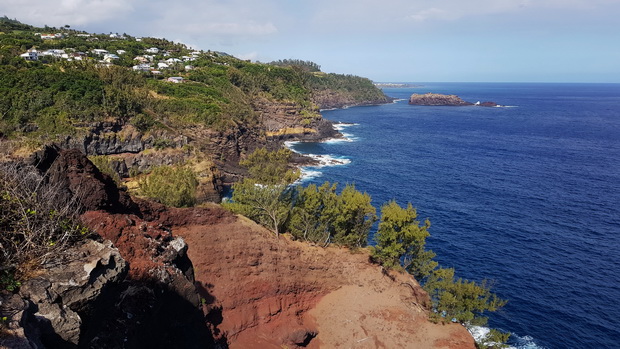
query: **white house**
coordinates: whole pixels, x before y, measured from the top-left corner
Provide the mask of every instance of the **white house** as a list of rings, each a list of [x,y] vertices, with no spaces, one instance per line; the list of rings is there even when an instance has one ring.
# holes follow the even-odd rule
[[[156,54],[159,53],[159,49],[154,47],[151,47],[151,48],[144,50],[148,53]]]
[[[95,54],[100,55],[104,55],[110,53],[106,50],[102,49],[94,49],[91,51]]]
[[[195,68],[191,65],[185,65],[184,68],[186,71],[192,70]]]
[[[182,77],[170,77],[166,80],[169,82],[176,83],[182,83],[184,82],[184,78]]]
[[[110,62],[114,60],[116,60],[120,58],[117,55],[113,54],[105,54],[103,60],[109,63]]]
[[[170,58],[165,61],[169,64],[181,63],[182,61],[181,59],[175,58]]]
[[[147,72],[151,70],[151,66],[148,64],[138,64],[140,65],[135,65],[131,68],[135,71],[140,71]]]
[[[40,53],[40,55],[58,57],[62,57],[63,54],[66,54],[64,50],[58,49],[50,49]]]
[[[150,62],[148,61],[150,60],[145,57],[142,56],[138,56],[133,59],[136,61],[137,61],[141,63],[145,63]]]
[[[56,39],[57,38],[55,34],[41,34],[41,39],[46,40]]]
[[[158,63],[157,62],[158,69],[165,69],[169,68],[169,65],[165,63],[160,63],[162,62]]]
[[[37,61],[38,59],[38,53],[36,50],[32,50],[32,51],[27,52],[20,55],[20,57],[24,58],[25,60],[32,61]]]
[[[117,54],[122,55],[126,53],[126,51],[124,50],[117,50],[117,52],[116,50]]]

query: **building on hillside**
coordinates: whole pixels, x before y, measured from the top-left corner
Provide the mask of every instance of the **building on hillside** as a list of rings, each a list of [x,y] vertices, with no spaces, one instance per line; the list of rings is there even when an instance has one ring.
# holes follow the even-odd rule
[[[170,58],[166,60],[166,63],[171,64],[181,63],[182,61],[181,59],[175,58]]]
[[[160,63],[162,62],[158,63],[157,64],[158,69],[168,69],[169,67],[169,65],[165,63]]]
[[[159,49],[154,47],[152,47],[145,50],[148,53],[156,54],[159,53]]]
[[[126,53],[126,51],[121,49],[119,50],[117,50],[116,53],[120,55],[122,55]]]
[[[97,55],[105,55],[109,53],[107,50],[101,49],[93,49],[90,51]]]
[[[137,64],[139,65],[135,65],[131,68],[135,71],[138,71],[147,72],[151,70],[151,66],[148,64]]]
[[[29,51],[20,55],[20,57],[26,59],[24,60],[33,61],[37,61],[39,56],[38,52],[36,50],[32,50],[30,51]]]
[[[166,80],[169,82],[176,83],[182,83],[184,82],[184,78],[182,77],[170,77]]]
[[[138,61],[140,63],[148,63],[149,61],[150,60],[143,56],[138,56],[133,59],[134,61]]]
[[[41,34],[41,39],[46,40],[52,40],[57,38],[55,34]]]
[[[105,54],[103,60],[109,63],[110,63],[115,60],[118,60],[119,58],[120,57],[114,54]]]

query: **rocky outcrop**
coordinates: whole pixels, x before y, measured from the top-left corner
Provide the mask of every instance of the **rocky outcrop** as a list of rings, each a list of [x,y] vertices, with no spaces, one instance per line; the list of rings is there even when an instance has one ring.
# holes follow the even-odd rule
[[[464,106],[473,105],[473,103],[467,102],[455,95],[447,95],[431,93],[425,94],[412,94],[409,100],[409,104],[413,105],[434,106]]]
[[[127,270],[127,264],[110,242],[101,243],[91,240],[86,241],[68,250],[62,263],[46,267],[45,273],[27,281],[21,286],[19,295],[4,295],[0,310],[3,316],[9,315],[10,340],[26,347],[35,347],[72,348],[78,345],[82,328],[88,327],[98,301],[109,296],[110,290],[124,278]]]
[[[137,130],[134,126],[126,124],[119,120],[115,122],[99,122],[81,125],[76,125],[84,128],[84,134],[73,136],[69,136],[59,142],[59,146],[63,148],[74,148],[79,150],[88,155],[104,155],[128,153],[138,153],[147,149],[160,145],[171,147],[179,148],[189,143],[190,139],[186,136],[174,133],[164,130],[159,130],[146,134]]]
[[[36,319],[50,318],[55,319],[51,326],[47,321],[33,324],[34,331],[51,334],[42,340],[46,347],[55,348],[76,347],[115,348],[168,348],[172,347],[193,348],[216,347],[212,336],[204,321],[204,317],[199,307],[200,299],[194,284],[193,266],[187,255],[187,245],[182,238],[173,235],[167,227],[144,219],[151,212],[166,210],[163,206],[140,201],[134,202],[124,191],[119,191],[109,177],[100,173],[86,157],[77,150],[63,150],[53,147],[48,147],[31,158],[31,162],[44,172],[51,184],[63,189],[67,198],[80,196],[83,223],[101,237],[114,243],[123,259],[106,265],[123,265],[127,262],[130,267],[123,269],[126,276],[106,287],[107,291],[96,297],[90,296],[93,292],[77,291],[57,291],[62,285],[79,286],[74,280],[64,281],[49,277],[57,274],[53,269],[43,269],[43,277],[30,280],[22,288],[23,296],[37,306],[31,312]],[[78,258],[76,262],[76,269],[88,270],[92,263]],[[84,277],[77,271],[64,267],[66,277]],[[99,283],[97,278],[106,274],[95,269],[88,280]],[[27,341],[37,341],[32,331],[24,331]],[[71,256],[86,256],[85,251],[70,251]],[[73,293],[79,293],[82,297],[80,301],[73,300]]]
[[[350,93],[344,91],[330,90],[313,91],[312,100],[321,109],[335,109],[355,106],[376,105],[390,103],[393,99],[385,95],[379,95],[361,100]]]
[[[409,105],[434,106],[471,106],[492,107],[496,107],[501,106],[496,103],[489,101],[472,103],[463,100],[459,97],[455,95],[447,95],[431,93],[427,93],[425,94],[412,94],[409,100]]]

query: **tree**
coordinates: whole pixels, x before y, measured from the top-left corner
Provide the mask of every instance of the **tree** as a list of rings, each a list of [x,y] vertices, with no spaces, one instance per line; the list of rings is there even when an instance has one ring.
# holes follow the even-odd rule
[[[362,193],[356,190],[354,185],[347,185],[343,190],[338,198],[336,218],[334,224],[333,242],[353,248],[361,247],[365,247],[367,244],[368,235],[372,226],[376,220],[376,210],[371,203],[371,197],[366,193]]]
[[[470,326],[475,325],[485,325],[488,319],[481,315],[486,311],[497,311],[508,302],[500,298],[490,291],[491,287],[486,280],[478,284],[474,282],[459,278],[455,280],[453,268],[437,268],[429,277],[423,287],[429,294],[433,303],[434,311],[431,315],[432,320],[445,322],[454,321]]]
[[[243,215],[273,230],[277,237],[280,233],[285,222],[288,219],[292,203],[292,190],[288,186],[299,177],[299,171],[289,170],[288,165],[292,152],[286,148],[271,152],[260,147],[239,164],[247,167],[250,177],[244,179],[233,185],[233,194],[230,203],[224,205],[232,211]]]
[[[240,161],[240,165],[245,166],[248,170],[250,178],[254,179],[259,183],[266,185],[275,184],[290,184],[299,178],[300,174],[299,170],[291,170],[288,165],[293,154],[291,150],[284,148],[274,151],[269,151],[265,148],[258,148],[244,160]]]
[[[422,227],[417,219],[417,212],[409,202],[407,208],[401,208],[395,201],[391,201],[381,207],[381,219],[378,230],[375,236],[377,244],[373,251],[373,257],[380,261],[384,267],[391,268],[395,268],[402,267],[411,273],[416,279],[421,280],[430,274],[431,271],[437,267],[437,263],[431,259],[436,256],[433,252],[425,249],[426,238],[430,235],[428,231],[431,222],[427,219]]]
[[[330,241],[334,227],[334,223],[338,215],[338,207],[339,197],[336,193],[337,185],[326,182],[318,187],[312,184],[305,188],[298,187],[294,205],[289,224],[289,229],[293,236],[302,240],[326,244]]]
[[[278,236],[282,230],[282,226],[288,217],[291,207],[291,190],[288,190],[288,184],[272,184],[266,185],[259,183],[253,179],[245,179],[233,185],[233,193],[231,202],[225,204],[225,207],[236,213],[241,214],[270,229]]]
[[[198,182],[195,174],[192,169],[186,166],[175,167],[165,166],[161,166],[155,168],[147,177],[139,181],[140,191],[142,195],[155,199],[164,204],[169,206],[180,207],[189,207],[195,205],[195,195]]]

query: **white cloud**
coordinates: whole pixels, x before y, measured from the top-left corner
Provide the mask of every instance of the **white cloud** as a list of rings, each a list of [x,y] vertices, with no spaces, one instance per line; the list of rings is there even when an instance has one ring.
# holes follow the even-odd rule
[[[0,12],[10,17],[15,18],[25,23],[41,26],[45,25],[56,26],[61,26],[66,24],[75,25],[83,25],[105,21],[129,14],[134,10],[131,1],[123,0],[63,0],[59,2],[39,0],[32,1],[14,0],[3,0],[0,6]]]

